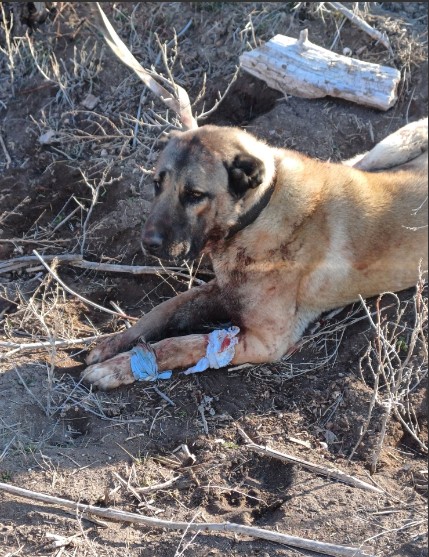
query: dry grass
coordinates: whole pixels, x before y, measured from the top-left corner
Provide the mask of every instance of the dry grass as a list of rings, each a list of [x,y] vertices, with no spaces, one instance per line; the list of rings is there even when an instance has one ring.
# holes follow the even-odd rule
[[[406,432],[425,454],[429,451],[422,433],[413,403],[413,395],[427,378],[428,372],[428,345],[427,336],[428,314],[428,303],[424,280],[422,277],[416,288],[416,294],[411,302],[401,303],[399,297],[394,293],[385,294],[377,300],[375,320],[371,315],[364,301],[362,300],[372,327],[375,332],[375,339],[371,341],[365,356],[361,358],[361,374],[364,381],[363,366],[370,370],[374,393],[371,401],[367,420],[359,440],[350,457],[351,458],[368,430],[374,408],[377,405],[382,408],[382,413],[380,433],[371,461],[371,472],[375,473],[387,432],[389,421],[394,417],[399,421]],[[385,298],[392,298],[396,310],[393,319],[385,319],[379,306]],[[408,309],[409,303],[413,303],[413,315],[411,324],[404,316]]]

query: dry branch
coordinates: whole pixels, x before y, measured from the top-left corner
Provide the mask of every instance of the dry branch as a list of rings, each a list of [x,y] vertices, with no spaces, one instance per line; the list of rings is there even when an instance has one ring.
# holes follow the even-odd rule
[[[9,348],[12,352],[0,355],[0,360],[4,359],[12,354],[20,351],[41,349],[46,348],[69,346],[91,343],[91,342],[112,336],[113,336],[117,333],[110,333],[108,334],[104,334],[81,338],[82,339],[76,339],[45,341],[26,343],[4,342],[0,342],[0,348]]]
[[[245,432],[240,427],[238,431],[245,441],[248,448],[258,453],[290,463],[296,464],[311,471],[329,478],[334,479],[351,486],[376,493],[383,494],[383,490],[347,474],[338,469],[319,465],[301,459],[293,455],[282,453],[270,448],[259,445],[253,442]]]
[[[359,28],[373,38],[381,43],[389,50],[391,50],[390,42],[387,36],[383,33],[377,30],[372,27],[360,17],[356,14],[352,12],[339,2],[326,2],[327,6],[329,6],[343,15]]]
[[[336,54],[312,43],[308,39],[308,31],[303,29],[298,40],[282,35],[277,35],[261,47],[243,54],[240,58],[242,68],[260,79],[264,80],[271,87],[284,93],[306,98],[318,98],[327,96],[340,97],[356,103],[384,110],[391,108],[397,100],[397,90],[400,79],[400,73],[397,69],[366,62]]]
[[[2,148],[3,152],[5,156],[6,162],[6,168],[8,169],[11,164],[12,164],[12,160],[10,156],[3,138],[0,132],[0,144]]]
[[[401,325],[404,311],[400,309],[400,301],[397,295],[393,293],[383,293],[378,299],[376,305],[376,318],[375,322],[364,299],[360,296],[361,301],[371,325],[376,335],[364,357],[374,379],[374,394],[370,407],[367,424],[371,417],[372,407],[376,400],[384,410],[377,445],[374,452],[371,464],[371,472],[374,473],[382,450],[389,420],[393,414],[424,453],[428,454],[428,447],[420,437],[418,423],[413,424],[411,417],[408,424],[402,413],[407,409],[408,414],[412,415],[409,395],[427,375],[427,305],[422,297],[424,281],[421,275],[414,300],[414,323],[405,356],[400,354],[400,347],[406,326]],[[380,307],[381,298],[386,295],[390,295],[396,300],[398,309],[395,320],[386,324],[382,322]],[[414,357],[416,352],[420,352],[421,362],[417,365]],[[383,389],[379,388],[383,383]]]
[[[125,314],[122,314],[104,307],[91,301],[84,297],[74,291],[63,282],[59,277],[49,266],[39,254],[35,249],[33,252],[40,261],[46,269],[52,276],[66,291],[75,296],[83,302],[89,305],[106,313],[124,318],[131,319],[136,319],[132,317]]]
[[[146,494],[155,492],[159,490],[165,489],[170,487],[177,483],[181,478],[181,476],[178,476],[162,483],[144,487],[136,488],[136,491],[140,494]]]
[[[372,557],[369,553],[357,547],[351,547],[316,541],[262,529],[231,523],[197,523],[175,522],[145,516],[110,508],[104,508],[83,504],[17,487],[4,483],[0,483],[0,490],[10,494],[28,499],[81,511],[115,521],[132,523],[144,526],[192,532],[218,532],[239,534],[269,541],[335,557]]]
[[[64,254],[60,255],[43,255],[44,262],[51,262],[55,260],[60,264],[68,264],[75,267],[100,272],[125,273],[135,275],[142,275],[146,274],[155,275],[161,275],[161,274],[183,278],[189,280],[189,275],[186,274],[182,268],[178,267],[145,266],[123,265],[95,262],[84,260],[82,256],[75,254]],[[29,267],[40,262],[37,256],[24,256],[8,260],[0,263],[0,274],[6,273]],[[194,278],[195,284],[203,284],[204,281]]]
[[[161,85],[156,80],[153,76],[157,76],[160,80],[163,78],[154,72],[150,72],[143,68],[124,43],[114,29],[103,10],[99,2],[96,5],[98,9],[99,15],[94,11],[95,18],[97,22],[97,27],[103,35],[107,43],[114,53],[121,61],[135,72],[147,87],[178,115],[185,129],[196,129],[198,125],[192,114],[191,105],[187,92],[175,83],[169,83],[175,92],[177,98],[173,98],[170,92]]]

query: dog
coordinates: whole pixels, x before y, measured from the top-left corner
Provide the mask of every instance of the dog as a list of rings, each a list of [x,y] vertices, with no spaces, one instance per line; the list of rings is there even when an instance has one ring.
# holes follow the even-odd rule
[[[387,138],[366,155],[345,164],[319,161],[293,151],[271,147],[241,129],[208,125],[185,132],[173,132],[159,159],[154,176],[155,199],[141,235],[144,247],[149,254],[162,259],[193,259],[202,254],[209,254],[216,279],[161,303],[129,329],[105,340],[88,354],[83,379],[101,389],[109,389],[131,383],[140,378],[133,370],[131,352],[119,353],[138,341],[150,353],[157,372],[194,366],[206,358],[213,368],[224,364],[208,359],[209,334],[188,334],[206,324],[230,322],[238,327],[235,333],[221,337],[222,350],[227,346],[231,355],[227,362],[233,364],[273,362],[281,358],[296,345],[307,326],[323,312],[387,291],[399,291],[417,284],[420,269],[427,268],[427,119],[409,125]]]

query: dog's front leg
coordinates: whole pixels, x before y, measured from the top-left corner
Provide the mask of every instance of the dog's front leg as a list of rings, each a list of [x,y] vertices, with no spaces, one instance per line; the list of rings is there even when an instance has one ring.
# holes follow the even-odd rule
[[[151,346],[156,362],[156,372],[159,373],[175,368],[188,367],[194,364],[205,355],[207,344],[207,335],[197,334],[180,337],[174,337],[163,340]],[[104,362],[89,366],[82,374],[82,378],[85,382],[104,390],[110,390],[120,386],[130,384],[138,380],[132,370],[132,350],[118,355]],[[143,344],[136,347],[143,349]]]
[[[86,359],[86,364],[91,365],[105,361],[128,347],[140,338],[147,342],[160,339],[172,334],[177,334],[188,332],[202,324],[228,320],[228,316],[223,306],[216,281],[215,280],[205,285],[193,288],[160,304],[141,318],[135,325],[121,333],[103,340],[89,354]]]
[[[149,380],[155,380],[159,375],[168,370],[195,366],[195,370],[188,370],[188,372],[202,371],[210,366],[217,368],[230,363],[237,365],[245,363],[261,363],[275,360],[282,356],[284,352],[281,346],[277,344],[272,344],[248,331],[241,334],[235,339],[235,332],[221,331],[215,331],[210,334],[198,334],[165,339],[149,347],[141,345],[139,349],[153,355],[153,361],[155,365],[154,373]],[[105,362],[89,366],[83,373],[82,377],[84,381],[104,390],[109,390],[119,386],[132,383],[139,379],[139,370],[132,365],[133,350],[119,355]],[[212,335],[217,333],[223,334],[214,349]]]

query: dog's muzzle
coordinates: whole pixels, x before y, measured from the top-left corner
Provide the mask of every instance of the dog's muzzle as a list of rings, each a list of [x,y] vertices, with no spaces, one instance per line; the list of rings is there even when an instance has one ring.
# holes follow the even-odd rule
[[[162,253],[164,244],[164,238],[162,234],[158,231],[154,229],[143,229],[142,239],[142,243],[145,250],[148,254],[156,256],[160,255]]]

